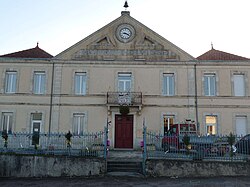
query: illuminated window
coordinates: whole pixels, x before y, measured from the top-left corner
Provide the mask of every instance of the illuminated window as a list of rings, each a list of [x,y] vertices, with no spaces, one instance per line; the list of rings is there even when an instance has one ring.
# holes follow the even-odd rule
[[[163,118],[164,131],[164,135],[168,134],[168,132],[169,134],[171,129],[172,131],[172,133],[176,133],[176,129],[171,127],[174,123],[174,120],[175,116],[173,115],[164,115]]]
[[[207,135],[213,135],[217,134],[217,116],[206,116],[205,121],[206,119],[206,131]]]

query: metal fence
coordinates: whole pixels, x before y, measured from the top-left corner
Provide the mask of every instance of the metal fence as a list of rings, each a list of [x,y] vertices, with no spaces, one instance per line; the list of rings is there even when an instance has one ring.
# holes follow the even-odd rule
[[[144,158],[153,158],[176,159],[192,160],[215,161],[247,161],[250,153],[250,138],[242,137],[238,137],[233,135],[221,136],[199,136],[190,134],[175,136],[177,135],[169,135],[165,136],[159,133],[150,132],[146,130],[146,127],[144,127],[144,140],[143,144],[144,150]]]
[[[35,137],[33,134],[27,133],[16,133],[8,134],[7,142],[3,135],[0,141],[0,153],[23,154],[28,154],[51,155],[56,155],[79,156],[102,157],[106,158],[108,146],[107,134],[107,130],[105,127],[104,131],[93,133],[88,133],[81,135],[74,136],[70,137],[70,141],[65,137],[66,133],[59,133],[43,134],[39,133],[39,137]],[[38,138],[38,144],[35,143],[35,138]]]

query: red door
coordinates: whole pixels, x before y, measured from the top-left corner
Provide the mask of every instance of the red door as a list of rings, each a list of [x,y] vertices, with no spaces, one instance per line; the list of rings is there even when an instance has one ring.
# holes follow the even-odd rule
[[[115,148],[133,148],[133,115],[115,115]]]

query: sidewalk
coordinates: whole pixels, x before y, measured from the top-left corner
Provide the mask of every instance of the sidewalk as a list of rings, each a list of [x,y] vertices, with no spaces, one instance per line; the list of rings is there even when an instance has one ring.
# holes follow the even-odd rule
[[[93,187],[101,187],[105,186],[112,187],[132,187],[130,186],[137,187],[163,187],[167,186],[176,187],[232,187],[245,187],[250,186],[250,178],[244,177],[231,177],[209,178],[143,178],[125,177],[121,177],[108,176],[104,177],[79,178],[53,178],[33,179],[35,178],[18,179],[12,178],[8,179],[0,178],[0,187],[8,187],[13,186],[17,187],[21,186],[38,187],[47,187],[51,186],[56,187],[78,186]]]

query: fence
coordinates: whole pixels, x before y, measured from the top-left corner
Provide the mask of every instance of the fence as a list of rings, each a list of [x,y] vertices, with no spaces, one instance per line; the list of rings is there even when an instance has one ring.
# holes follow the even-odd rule
[[[7,141],[2,132],[2,139],[0,142],[0,152],[3,153],[24,154],[55,155],[81,156],[87,156],[102,157],[106,158],[108,145],[107,134],[108,132],[106,127],[103,131],[95,133],[87,133],[82,135],[72,136],[71,134],[69,139],[66,138],[66,133],[61,133],[41,134],[41,132],[38,136],[34,136],[34,134],[26,133],[16,133],[8,134]]]
[[[146,127],[144,127],[143,136],[144,134],[144,160],[147,158],[153,158],[176,159],[195,160],[212,161],[210,160],[219,161],[243,161],[247,160],[250,153],[250,136],[243,137],[238,137],[233,135],[223,136],[198,136],[193,134],[187,135],[178,135],[180,136],[172,135],[163,135],[159,133],[154,133],[146,130]]]

